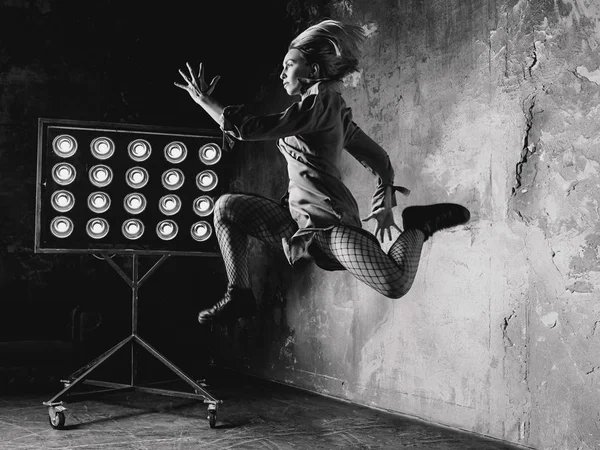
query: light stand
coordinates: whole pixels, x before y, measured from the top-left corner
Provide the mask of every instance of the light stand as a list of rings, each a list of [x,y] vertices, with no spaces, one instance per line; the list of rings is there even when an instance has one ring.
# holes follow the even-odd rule
[[[208,406],[208,420],[211,428],[215,428],[218,406],[222,401],[215,398],[206,390],[160,353],[138,335],[138,291],[141,286],[171,255],[164,254],[140,279],[138,269],[139,255],[135,253],[131,255],[132,261],[132,273],[131,278],[117,265],[107,253],[101,253],[102,258],[118,273],[131,288],[131,334],[113,347],[73,373],[66,380],[62,380],[64,387],[59,393],[43,404],[48,407],[49,421],[52,427],[58,429],[64,428],[65,422],[65,402],[60,399],[68,395],[70,399],[78,394],[69,394],[70,390],[81,383],[106,388],[100,391],[86,392],[86,396],[91,394],[129,390],[169,396],[203,400]],[[138,385],[136,344],[147,351],[194,389],[194,393],[161,389]],[[130,362],[130,383],[126,384],[94,380],[88,380],[87,377],[98,367],[125,346],[130,346],[131,357]]]
[[[63,390],[43,404],[48,407],[50,423],[53,428],[64,428],[66,403],[62,400],[76,386],[83,383],[106,388],[102,391],[131,390],[203,400],[208,406],[208,418],[211,428],[216,424],[217,408],[220,402],[138,335],[138,290],[169,256],[184,255],[219,258],[218,244],[211,224],[215,201],[225,192],[228,182],[226,157],[227,143],[221,130],[204,130],[117,123],[40,118],[38,125],[38,157],[36,191],[36,228],[34,248],[36,253],[84,253],[101,256],[125,281],[131,289],[131,335],[63,380]],[[138,378],[138,347],[142,347],[194,389],[190,393],[140,386]],[[89,380],[87,376],[124,347],[130,347],[131,378],[128,384]],[[138,269],[139,256],[160,256],[159,260],[140,278]],[[132,272],[130,278],[108,255],[132,257]]]

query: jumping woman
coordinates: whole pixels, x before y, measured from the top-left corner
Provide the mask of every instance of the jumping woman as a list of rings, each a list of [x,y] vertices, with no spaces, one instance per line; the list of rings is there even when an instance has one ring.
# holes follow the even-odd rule
[[[193,100],[205,110],[224,132],[227,138],[243,141],[275,140],[287,163],[289,182],[287,194],[280,202],[256,195],[229,193],[220,197],[215,204],[214,223],[228,278],[228,288],[222,299],[214,306],[199,313],[198,319],[201,324],[221,322],[255,314],[256,301],[250,286],[248,267],[248,236],[253,237],[283,250],[290,265],[302,258],[310,258],[321,268],[328,271],[345,270],[386,297],[398,299],[408,292],[415,278],[424,242],[436,231],[467,223],[470,218],[469,210],[460,205],[448,203],[407,207],[402,211],[403,231],[395,224],[392,208],[396,206],[395,192],[409,195],[408,189],[394,185],[394,173],[388,154],[353,122],[351,110],[346,104],[341,94],[342,79],[357,70],[365,35],[360,27],[331,20],[326,20],[308,28],[293,39],[284,58],[280,77],[287,95],[299,96],[299,100],[281,113],[259,116],[251,114],[244,105],[221,106],[211,95],[219,79],[215,76],[209,85],[205,82],[202,62],[196,75],[187,63],[188,74],[179,71],[186,84],[174,84],[187,91]],[[376,220],[375,234],[363,230],[356,200],[341,179],[341,158],[344,149],[377,177],[371,212],[363,221]],[[392,227],[401,232],[386,254],[377,239],[392,239]]]

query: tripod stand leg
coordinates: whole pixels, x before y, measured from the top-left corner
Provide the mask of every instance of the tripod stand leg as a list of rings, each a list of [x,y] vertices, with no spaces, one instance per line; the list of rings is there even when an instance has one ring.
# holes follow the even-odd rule
[[[129,336],[109,350],[92,361],[87,365],[74,372],[67,380],[63,380],[64,386],[63,390],[61,391],[51,399],[43,404],[47,406],[54,406],[58,404],[62,404],[62,402],[57,403],[58,399],[86,378],[89,374],[120,349],[127,344],[133,339],[133,336]]]
[[[138,336],[136,336],[135,341],[166,366],[178,376],[195,390],[195,392],[199,394],[205,398],[205,403],[217,404],[221,402],[215,398],[198,384],[190,378],[180,369],[146,342]]]

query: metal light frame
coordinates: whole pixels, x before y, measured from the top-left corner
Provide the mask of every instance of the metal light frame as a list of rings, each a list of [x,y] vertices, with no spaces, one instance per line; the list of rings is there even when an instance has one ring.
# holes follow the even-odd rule
[[[221,164],[226,163],[223,156],[227,151],[227,141],[220,130],[192,129],[188,128],[157,126],[63,119],[40,118],[38,124],[38,136],[36,190],[35,228],[34,251],[38,253],[59,253],[96,254],[107,252],[112,254],[139,255],[165,255],[220,256],[214,235],[207,241],[198,242],[189,237],[189,248],[180,240],[177,246],[166,241],[162,245],[151,248],[135,240],[120,243],[116,245],[89,238],[90,243],[75,248],[55,242],[53,246],[41,241],[46,231],[41,228],[51,222],[43,223],[42,217],[48,208],[43,208],[43,202],[46,198],[44,190],[46,186],[44,177],[49,178],[50,170],[46,146],[51,145],[47,138],[50,129],[71,130],[78,132],[96,132],[103,137],[109,134],[131,135],[134,141],[142,141],[141,135],[153,135],[168,136],[173,143],[180,143],[186,139],[198,141],[198,149],[187,149],[187,160],[196,160],[197,168],[186,175],[186,186],[194,186],[197,198],[211,193],[196,185],[196,176],[206,171],[219,172],[212,163],[205,163],[197,153],[203,148],[217,141],[222,150]],[[217,172],[218,185],[214,190],[215,194],[222,193],[227,181]],[[182,163],[170,163],[169,169],[181,173],[187,161]],[[153,157],[167,159],[162,148],[152,149]],[[93,162],[98,166],[108,166],[111,171],[110,161],[99,159]],[[182,206],[189,217],[193,216],[191,210],[192,206],[191,202]],[[143,161],[131,160],[129,169],[139,166]],[[113,198],[111,208],[121,208],[120,203]],[[173,194],[178,192],[165,188],[162,195]],[[154,232],[154,227],[145,223],[147,232]],[[111,227],[120,230],[121,224],[110,223]],[[78,152],[90,151],[79,144]],[[79,205],[84,204],[84,199],[76,197],[76,201]],[[198,222],[207,219],[195,215],[194,220]],[[130,149],[118,149],[123,153],[127,153]],[[86,177],[86,174],[79,173],[77,177]],[[102,192],[103,188],[93,188]],[[189,233],[188,229],[179,231]],[[60,186],[62,190],[69,186]],[[182,223],[177,222],[181,229]],[[68,163],[68,157],[63,162]],[[153,174],[157,179],[159,174]]]

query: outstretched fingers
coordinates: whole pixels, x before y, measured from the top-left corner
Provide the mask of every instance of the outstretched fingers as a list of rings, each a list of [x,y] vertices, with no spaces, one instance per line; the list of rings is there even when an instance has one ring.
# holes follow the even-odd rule
[[[190,81],[185,74],[180,68],[178,71],[182,78],[185,80],[186,84],[187,85],[185,85],[178,83],[175,82],[174,85],[187,91],[189,91],[189,88],[191,83]]]
[[[206,93],[207,95],[211,95],[215,88],[217,84],[221,77],[218,75],[214,77],[210,83],[210,85]]]
[[[187,82],[189,83],[193,86],[197,88],[198,88],[197,83],[197,78],[188,62],[186,62],[186,65],[188,69],[190,76],[190,80]],[[202,72],[202,63],[200,63],[200,69],[198,77],[200,77]]]
[[[179,83],[175,82],[174,85],[177,87],[185,90],[193,96],[198,96],[211,95],[221,77],[218,75],[213,78],[209,84],[206,83],[204,79],[204,67],[203,63],[199,63],[198,74],[196,75],[188,62],[186,62],[187,74],[182,70],[178,70],[186,84]]]

